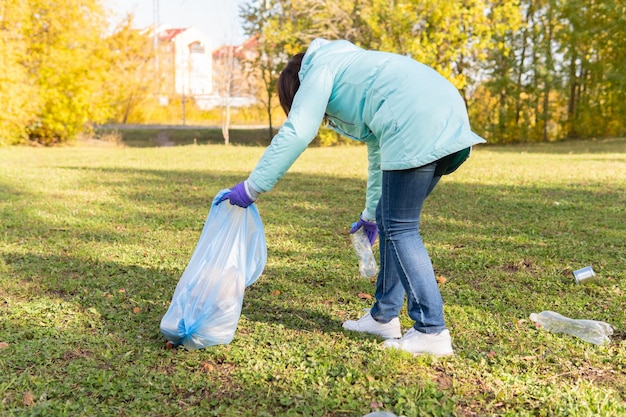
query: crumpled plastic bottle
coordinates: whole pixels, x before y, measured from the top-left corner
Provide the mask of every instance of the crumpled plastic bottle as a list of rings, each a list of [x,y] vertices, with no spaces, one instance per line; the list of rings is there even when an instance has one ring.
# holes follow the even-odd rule
[[[544,311],[538,314],[533,312],[530,316],[530,320],[534,322],[541,327],[554,333],[563,333],[572,335],[586,341],[597,345],[608,344],[610,340],[609,336],[613,334],[613,329],[608,323],[599,321],[582,319],[574,319],[566,317],[558,313],[551,311]]]
[[[362,277],[367,278],[375,277],[378,273],[378,266],[369,240],[363,228],[362,228],[350,234],[352,244],[354,251],[357,256],[358,260],[359,271]]]

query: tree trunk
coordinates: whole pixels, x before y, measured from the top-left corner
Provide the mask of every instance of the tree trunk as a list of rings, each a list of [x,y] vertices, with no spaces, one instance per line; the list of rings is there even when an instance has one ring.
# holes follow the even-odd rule
[[[225,145],[229,145],[229,133],[230,121],[231,111],[230,104],[228,101],[223,108],[222,127],[222,134],[224,139]]]

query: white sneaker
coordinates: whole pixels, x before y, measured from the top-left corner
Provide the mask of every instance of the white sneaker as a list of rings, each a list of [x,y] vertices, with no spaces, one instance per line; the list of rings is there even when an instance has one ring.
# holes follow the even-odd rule
[[[369,312],[358,320],[349,320],[343,323],[343,328],[349,330],[377,335],[386,339],[391,338],[398,338],[402,336],[401,328],[399,320],[397,317],[393,319],[388,323],[382,323],[375,321]]]
[[[401,339],[391,339],[384,342],[384,347],[406,351],[415,355],[424,354],[431,354],[435,356],[449,356],[454,354],[452,347],[450,333],[447,329],[435,334],[429,334],[423,333],[411,328]]]

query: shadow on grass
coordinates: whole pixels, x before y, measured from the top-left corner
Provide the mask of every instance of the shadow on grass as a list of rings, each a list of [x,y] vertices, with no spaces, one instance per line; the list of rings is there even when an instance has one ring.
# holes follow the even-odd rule
[[[557,154],[565,155],[572,154],[595,154],[618,153],[626,153],[626,138],[605,138],[601,139],[572,139],[555,142],[541,143],[524,143],[501,145],[480,145],[494,152],[502,153]]]
[[[131,147],[159,147],[201,145],[211,144],[216,145],[226,144],[221,129],[212,127],[182,127],[156,127],[135,125],[135,126],[117,129],[104,127],[97,129],[94,142],[115,140],[120,145]],[[233,128],[229,130],[229,144],[235,146],[266,146],[270,144],[273,137],[279,130],[273,129],[271,135],[268,128]],[[317,136],[311,143],[311,147],[320,147],[320,140]],[[346,139],[340,142],[344,144],[351,142]]]
[[[133,341],[138,335],[147,336],[157,335],[160,319],[167,305],[168,294],[171,298],[171,284],[176,282],[179,274],[174,270],[160,270],[93,259],[87,259],[73,256],[29,254],[5,252],[1,255],[1,259],[11,272],[12,286],[22,286],[19,290],[23,297],[30,300],[43,296],[53,299],[60,299],[80,305],[82,309],[96,311],[102,321],[100,331],[107,333],[117,334],[121,340]],[[140,308],[140,314],[133,314],[134,307]]]
[[[129,147],[147,147],[180,146],[207,144],[224,144],[225,142],[221,129],[212,127],[165,127],[142,126],[138,125],[121,128],[113,128],[103,127],[96,130],[96,137],[107,139],[112,135],[118,137],[118,142]],[[272,141],[269,132],[269,128],[234,128],[229,130],[229,144],[237,146],[266,146]]]
[[[591,308],[590,314],[612,315],[618,324],[624,325],[624,313],[600,287],[573,288],[566,276],[576,267],[591,264],[614,285],[623,279],[625,225],[618,217],[626,202],[626,197],[615,190],[590,191],[572,186],[540,188],[457,184],[443,180],[424,208],[423,235],[432,255],[436,271],[452,279],[442,290],[445,300],[463,306],[479,306],[497,314],[526,316],[526,310],[546,307],[560,298],[570,297],[569,311]],[[131,266],[92,257],[72,255],[72,246],[93,241],[108,243],[124,242],[146,247],[141,231],[158,230],[189,231],[188,249],[175,254],[179,265],[185,265],[200,234],[212,196],[219,190],[218,184],[229,184],[241,179],[241,173],[145,170],[80,167],[82,172],[90,171],[99,178],[99,185],[115,191],[116,201],[97,203],[102,206],[124,204],[120,210],[108,206],[93,222],[75,225],[51,222],[38,214],[37,200],[46,197],[29,195],[7,184],[1,184],[4,196],[16,201],[29,200],[30,209],[20,213],[5,205],[2,216],[11,220],[3,225],[4,232],[14,240],[38,235],[54,244],[57,251],[62,245],[68,254],[39,255],[4,252],[1,256],[14,279],[35,282],[42,293],[78,302],[86,309],[96,306],[101,309],[108,331],[129,334],[138,329],[120,328],[132,306],[120,294],[137,297],[146,305],[146,321],[139,324],[143,332],[154,335],[182,272],[181,268],[145,268],[138,259]],[[337,331],[343,319],[322,310],[325,302],[356,308],[364,304],[355,295],[362,291],[373,293],[373,285],[357,279],[346,229],[361,207],[365,182],[331,176],[315,176],[293,173],[286,176],[275,191],[262,196],[258,204],[266,229],[270,260],[263,279],[253,287],[244,301],[244,314],[253,320],[277,323],[298,330]],[[272,297],[270,288],[282,288],[283,297]],[[115,305],[102,298],[110,295],[124,304]],[[118,230],[127,220],[130,230]]]

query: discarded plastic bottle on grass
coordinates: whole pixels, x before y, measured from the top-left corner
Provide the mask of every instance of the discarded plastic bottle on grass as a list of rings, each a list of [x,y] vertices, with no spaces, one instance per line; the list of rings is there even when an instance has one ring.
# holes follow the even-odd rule
[[[364,230],[362,228],[350,234],[352,245],[358,259],[359,271],[362,277],[369,278],[376,276],[378,272],[378,268],[376,260],[374,256],[370,242]]]
[[[613,334],[613,328],[607,323],[593,320],[577,319],[572,319],[552,311],[544,311],[538,314],[534,313],[530,314],[530,320],[545,329],[554,333],[563,333],[572,335],[594,344],[599,345],[606,344],[610,342],[609,336]]]

